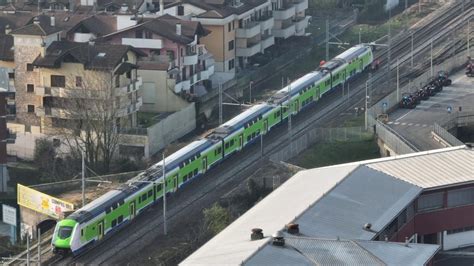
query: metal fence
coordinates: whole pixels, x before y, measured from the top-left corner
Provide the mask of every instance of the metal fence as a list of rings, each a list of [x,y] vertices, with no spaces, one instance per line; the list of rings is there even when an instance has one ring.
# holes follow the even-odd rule
[[[291,141],[288,138],[288,142],[286,146],[270,156],[270,160],[275,161],[285,161],[297,155],[311,146],[317,143],[351,142],[366,141],[373,139],[373,133],[365,131],[365,127],[346,127],[342,128],[314,128],[307,131],[303,134],[293,137]]]

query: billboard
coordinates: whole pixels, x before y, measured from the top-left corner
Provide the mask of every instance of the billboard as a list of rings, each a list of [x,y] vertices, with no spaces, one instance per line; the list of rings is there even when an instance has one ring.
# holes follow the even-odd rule
[[[63,217],[63,212],[69,212],[74,210],[74,205],[65,201],[58,199],[43,193],[19,184],[17,186],[17,198],[18,204],[22,206],[36,211],[52,217],[58,219]]]
[[[10,225],[17,226],[16,212],[16,208],[3,204],[2,204],[3,222]]]

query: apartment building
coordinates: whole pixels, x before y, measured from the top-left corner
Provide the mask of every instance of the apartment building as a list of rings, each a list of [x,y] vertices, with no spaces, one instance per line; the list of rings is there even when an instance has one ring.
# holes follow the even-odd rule
[[[303,36],[306,34],[305,30],[308,25],[310,16],[305,16],[305,11],[308,7],[308,0],[272,0],[272,5],[273,15],[275,23],[274,24],[273,33],[276,38],[286,39],[292,36]]]
[[[170,15],[164,15],[157,18],[140,18],[138,24],[101,37],[97,41],[117,44],[130,45],[147,55],[141,58],[139,71],[144,78],[144,94],[146,95],[143,110],[145,111],[166,112],[177,111],[187,106],[187,102],[192,100],[194,96],[198,96],[206,93],[206,88],[210,87],[209,79],[214,73],[214,57],[209,53],[204,45],[199,42],[210,32],[202,27],[201,23],[193,21],[184,21]]]
[[[237,69],[245,67],[251,57],[262,52],[267,48],[274,44],[274,37],[271,31],[273,27],[273,19],[271,11],[271,2],[268,0],[253,0],[249,1],[241,0],[230,1],[218,0],[185,0],[166,5],[163,12],[188,20],[200,22],[210,33],[201,39],[201,43],[204,44],[209,51],[214,56],[215,62],[215,75],[213,79],[214,83],[223,82],[234,78]]]
[[[165,5],[165,12],[181,18],[200,22],[207,29],[212,32],[201,40],[214,56],[216,63],[216,69],[215,82],[224,82],[233,78],[238,70],[254,64],[253,60],[257,54],[264,53],[266,49],[274,45],[276,37],[282,40],[295,36],[305,36],[305,29],[308,25],[309,17],[305,15],[305,11],[308,7],[308,0],[233,0],[229,1],[223,0],[184,0]]]

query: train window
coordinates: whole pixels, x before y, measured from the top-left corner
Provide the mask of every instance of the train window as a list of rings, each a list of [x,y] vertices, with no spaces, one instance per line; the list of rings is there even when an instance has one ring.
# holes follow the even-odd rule
[[[117,219],[117,223],[119,224],[123,222],[123,215],[120,215]]]
[[[84,234],[84,232],[82,228],[81,230],[81,236],[85,235]]]
[[[153,191],[151,190],[149,191],[148,192],[148,197],[151,197],[153,195]]]
[[[234,141],[233,138],[230,142],[230,146],[233,146],[234,145]]]
[[[141,197],[138,197],[138,202],[140,205],[141,201]]]
[[[162,189],[162,184],[159,184],[157,187],[157,191],[161,191]]]
[[[194,171],[194,175],[197,175],[198,171],[198,169],[195,169]]]
[[[115,218],[113,221],[112,219],[111,226],[111,227],[115,227],[117,225],[117,221]]]
[[[222,151],[222,147],[219,147],[218,149],[218,153],[221,153]]]
[[[225,149],[229,148],[229,143],[225,143]]]
[[[146,200],[147,196],[147,194],[143,194],[141,197],[142,202]]]
[[[181,162],[180,164],[179,164],[180,169],[181,168],[185,165]]]
[[[247,136],[247,141],[248,143],[251,139],[251,136]]]

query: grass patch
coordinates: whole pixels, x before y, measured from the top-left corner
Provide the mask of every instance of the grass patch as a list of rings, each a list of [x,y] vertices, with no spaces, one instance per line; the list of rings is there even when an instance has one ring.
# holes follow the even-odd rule
[[[344,163],[357,161],[376,158],[380,157],[379,149],[375,141],[372,138],[371,140],[355,142],[345,142],[323,143],[317,144],[310,148],[294,159],[293,163],[304,168],[312,168]]]
[[[157,115],[157,113],[143,112],[137,112],[137,116],[138,124],[139,125],[144,128],[146,128],[152,126],[154,123],[154,117],[158,116]]]

